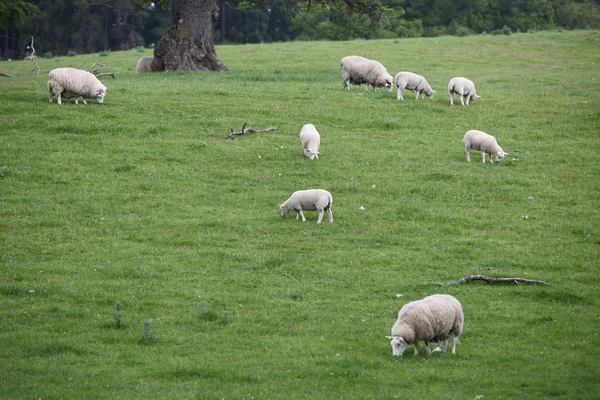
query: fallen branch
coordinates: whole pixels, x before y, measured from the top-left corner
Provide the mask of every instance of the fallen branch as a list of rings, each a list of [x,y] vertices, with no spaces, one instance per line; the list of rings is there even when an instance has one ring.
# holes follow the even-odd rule
[[[116,77],[114,73],[99,73],[101,74],[97,74],[96,77],[108,76],[112,76],[114,80],[115,78],[116,80]]]
[[[283,275],[291,279],[291,280],[295,280],[297,279],[292,276],[286,273],[283,273]]]
[[[456,282],[450,282],[446,284],[438,282],[430,282],[426,284],[430,285],[449,286],[454,285],[458,285],[472,281],[477,280],[485,281],[487,283],[516,283],[514,284],[523,283],[532,285],[539,284],[549,286],[550,284],[544,281],[538,280],[533,280],[521,278],[492,278],[481,275],[473,275],[462,278]]]
[[[244,124],[241,131],[239,132],[234,132],[232,128],[231,132],[228,138],[229,139],[231,140],[238,136],[242,135],[246,133],[260,133],[272,131],[277,130],[277,128],[275,127],[269,127],[265,129],[259,130],[257,130],[249,128],[244,128],[246,127],[246,123],[244,123]]]
[[[109,65],[107,64],[103,64],[96,62],[86,69],[86,71],[93,73],[99,69],[99,68]]]
[[[13,77],[13,75],[7,73],[1,72],[0,71],[0,76],[9,77]]]

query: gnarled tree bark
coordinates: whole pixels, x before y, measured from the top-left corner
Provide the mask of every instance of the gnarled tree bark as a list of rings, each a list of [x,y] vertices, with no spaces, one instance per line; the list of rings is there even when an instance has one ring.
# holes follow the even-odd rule
[[[213,23],[219,19],[219,6],[217,0],[173,0],[171,14],[171,20],[164,37],[158,42],[154,50],[154,58],[151,64],[151,68],[153,72],[166,71],[216,71],[227,70],[227,66],[218,59],[213,43]]]

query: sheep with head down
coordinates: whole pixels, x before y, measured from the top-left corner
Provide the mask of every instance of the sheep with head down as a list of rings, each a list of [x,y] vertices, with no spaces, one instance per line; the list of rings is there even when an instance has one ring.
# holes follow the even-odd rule
[[[318,211],[319,215],[317,223],[321,223],[324,211],[328,214],[330,223],[334,222],[331,208],[332,204],[332,196],[330,192],[322,189],[312,189],[308,190],[295,191],[284,203],[280,205],[280,214],[284,217],[288,214],[286,213],[296,211],[296,221],[300,215],[302,218],[302,222],[307,222],[303,212],[304,211]]]
[[[310,124],[305,124],[302,128],[300,132],[300,140],[302,144],[305,156],[311,160],[318,159],[319,150],[320,144],[320,135],[314,125]]]
[[[433,98],[435,91],[431,87],[427,81],[423,76],[410,72],[399,72],[394,79],[397,89],[397,100],[404,100],[401,92],[405,89],[413,91],[416,93],[416,99],[418,99],[420,94],[424,98],[426,94],[429,98]]]
[[[429,342],[445,342],[451,336],[453,341],[452,354],[456,354],[456,345],[459,341],[459,337],[462,332],[464,321],[464,315],[460,302],[452,296],[444,294],[436,294],[420,300],[411,302],[404,305],[399,312],[397,320],[391,330],[391,336],[386,336],[390,341],[392,348],[393,356],[402,356],[407,347],[414,344],[415,348],[414,354],[418,356],[418,341],[422,340],[426,343],[427,355],[431,354]]]
[[[467,106],[471,103],[473,103],[481,97],[476,94],[475,84],[472,81],[466,78],[462,77],[453,77],[449,82],[448,87],[448,91],[450,98],[450,105],[454,107],[454,93],[458,94],[462,105]]]
[[[62,104],[62,98],[74,98],[77,105],[79,97],[82,97],[84,104],[88,104],[85,99],[97,99],[98,103],[102,104],[107,90],[106,86],[103,85],[95,75],[87,71],[71,68],[57,68],[50,71],[48,84],[49,94],[49,102],[52,103],[53,97],[56,96],[58,105]]]
[[[377,87],[383,87],[388,93],[392,92],[393,79],[384,66],[380,62],[359,56],[346,56],[341,61],[341,74],[343,82],[343,88],[349,91],[351,83],[357,85],[366,84],[367,91],[370,84],[375,92]]]
[[[136,65],[136,72],[139,73],[143,73],[152,72],[151,65],[151,64],[153,60],[153,56],[144,56],[146,57],[141,57],[138,61]]]
[[[489,154],[490,162],[493,163],[493,159],[492,156],[495,156],[496,161],[499,162],[507,155],[498,144],[495,137],[488,134],[482,131],[476,130],[468,130],[463,137],[463,143],[465,144],[466,156],[468,162],[470,162],[470,154],[471,150],[476,150],[482,153],[483,164],[486,159],[486,154]]]

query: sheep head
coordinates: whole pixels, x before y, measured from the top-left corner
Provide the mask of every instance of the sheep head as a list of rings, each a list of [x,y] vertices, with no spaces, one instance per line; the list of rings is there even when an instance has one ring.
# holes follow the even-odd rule
[[[403,353],[408,346],[407,342],[405,340],[402,336],[386,336],[387,339],[389,339],[392,347],[393,356],[398,357],[402,357]]]

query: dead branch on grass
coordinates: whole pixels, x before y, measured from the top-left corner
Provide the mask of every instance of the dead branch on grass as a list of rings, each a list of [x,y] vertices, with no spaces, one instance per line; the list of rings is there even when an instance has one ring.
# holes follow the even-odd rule
[[[277,128],[275,127],[269,127],[265,129],[259,130],[248,128],[246,128],[246,124],[245,122],[240,132],[234,132],[232,128],[230,133],[228,139],[232,140],[237,136],[239,136],[248,133],[260,133],[272,131],[277,130]]]
[[[34,46],[34,38],[35,37],[31,36],[31,44],[32,54],[26,57],[25,59],[29,59],[30,60],[34,63],[35,67],[28,73],[24,75],[24,77],[28,77],[33,71],[37,69],[37,77],[41,76],[40,75],[40,68],[37,62],[37,58]]]
[[[522,283],[533,285],[538,284],[549,286],[550,284],[544,281],[538,280],[533,280],[521,278],[492,278],[481,275],[472,275],[463,278],[455,282],[450,282],[445,284],[440,282],[430,282],[426,284],[431,285],[447,286],[456,285],[460,285],[472,281],[479,280],[484,281],[487,283],[513,283],[517,284]]]

